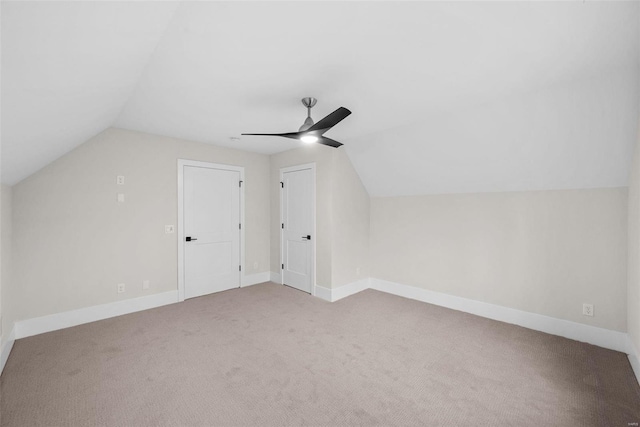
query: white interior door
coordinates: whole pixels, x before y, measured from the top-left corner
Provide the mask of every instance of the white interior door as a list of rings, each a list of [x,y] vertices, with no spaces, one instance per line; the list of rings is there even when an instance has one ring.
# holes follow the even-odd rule
[[[290,286],[311,294],[313,271],[313,249],[315,228],[313,212],[314,206],[314,171],[310,168],[296,170],[285,170],[281,171],[282,181],[282,271],[283,283]]]
[[[183,224],[184,236],[182,243],[184,247],[184,297],[189,298],[240,287],[240,184],[240,171],[191,166],[183,166]]]

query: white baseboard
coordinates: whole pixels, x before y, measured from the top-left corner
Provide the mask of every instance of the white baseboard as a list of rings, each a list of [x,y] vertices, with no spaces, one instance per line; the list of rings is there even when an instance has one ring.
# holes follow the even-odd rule
[[[0,350],[0,376],[2,373],[5,365],[7,361],[15,341],[15,325],[11,331],[6,342],[4,344]]]
[[[258,273],[249,275],[243,275],[241,285],[241,287],[245,287],[250,286],[261,283],[268,282],[271,280],[271,272],[262,272]]]
[[[317,285],[315,287],[315,296],[322,299],[330,302],[334,302],[349,296],[370,288],[370,279],[367,278],[335,288],[328,288]]]
[[[333,302],[367,289],[372,289],[403,297],[441,306],[508,323],[588,343],[629,354],[629,361],[640,384],[640,354],[631,341],[628,334],[505,307],[378,279],[365,279],[332,289],[315,285],[315,296],[322,299]],[[117,316],[153,308],[178,302],[178,290],[148,296],[115,302],[16,322],[10,333],[7,341],[0,350],[0,374],[1,374],[16,339],[22,338]],[[280,273],[266,272],[248,276],[242,281],[244,286],[265,282],[268,277],[272,282],[281,283]]]
[[[638,382],[640,385],[640,353],[632,341],[630,337],[628,337],[628,356],[630,363],[635,375]]]
[[[272,272],[270,272],[270,281],[275,283],[282,284],[282,277],[280,273]]]
[[[167,292],[90,307],[45,316],[16,322],[14,327],[15,333],[15,339],[23,338],[39,334],[66,328],[135,312],[153,308],[178,302],[178,290]]]
[[[627,353],[628,349],[628,339],[626,333],[606,329],[510,308],[423,289],[378,279],[371,279],[371,288],[380,291],[465,312],[484,317],[575,340],[585,342],[605,348]]]
[[[315,291],[314,296],[329,302],[333,302],[332,299],[332,291],[330,288],[326,288],[318,285],[315,285]]]
[[[332,301],[336,301],[360,292],[364,290],[369,289],[371,285],[371,279],[367,278],[354,282],[332,289]]]

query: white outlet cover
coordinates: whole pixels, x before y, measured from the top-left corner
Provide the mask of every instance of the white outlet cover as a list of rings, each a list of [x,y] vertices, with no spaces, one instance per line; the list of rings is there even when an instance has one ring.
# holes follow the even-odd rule
[[[124,185],[125,181],[125,177],[123,176],[117,176],[117,185]]]
[[[165,225],[165,233],[167,234],[171,234],[175,232],[175,230],[174,225]]]
[[[585,304],[587,303],[583,304],[583,315],[593,317],[594,315],[594,308],[592,304]]]
[[[124,193],[118,193],[117,196],[117,200],[119,203],[123,203],[125,201],[124,197]]]
[[[143,290],[145,290],[149,289],[150,285],[150,281],[148,280],[144,280],[143,283]]]
[[[120,293],[124,293],[126,288],[124,283],[122,283],[117,285],[117,292]]]

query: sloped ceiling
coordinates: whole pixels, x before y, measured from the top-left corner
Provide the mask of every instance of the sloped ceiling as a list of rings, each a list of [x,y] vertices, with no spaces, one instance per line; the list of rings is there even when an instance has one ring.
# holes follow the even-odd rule
[[[3,2],[1,28],[1,63],[2,183],[14,184],[97,134],[113,124],[130,97],[177,6],[169,3],[43,2]]]
[[[577,2],[513,2],[184,2],[88,2],[2,3],[2,181],[14,184],[110,125],[270,154],[301,146],[295,141],[275,138],[239,137],[241,132],[280,132],[298,129],[306,113],[299,100],[306,95],[320,99],[312,114],[316,120],[343,105],[354,113],[327,135],[342,142],[371,196],[622,186],[627,184],[632,149],[637,133],[640,92],[640,14],[638,2]]]

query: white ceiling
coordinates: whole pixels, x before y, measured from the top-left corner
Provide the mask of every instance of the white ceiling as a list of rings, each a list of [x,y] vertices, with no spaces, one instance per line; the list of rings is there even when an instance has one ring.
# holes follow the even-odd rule
[[[114,126],[271,154],[300,146],[296,141],[276,138],[247,137],[231,140],[243,132],[283,132],[297,130],[306,114],[298,99],[308,95],[320,99],[312,114],[317,120],[342,105],[354,112],[326,135],[341,141],[372,196],[434,193],[626,186],[639,115],[640,13],[639,2],[513,2],[184,2],[88,2],[2,3],[2,181],[12,185],[107,127]]]
[[[2,2],[1,30],[1,62],[2,182],[12,184],[28,176],[113,124],[129,98],[177,6],[169,3],[114,3]]]

